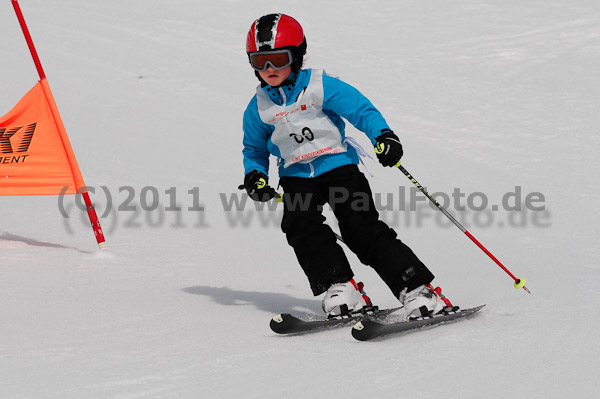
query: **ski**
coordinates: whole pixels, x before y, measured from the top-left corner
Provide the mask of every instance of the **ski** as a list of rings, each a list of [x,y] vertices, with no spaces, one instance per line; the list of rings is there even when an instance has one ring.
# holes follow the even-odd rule
[[[352,330],[352,336],[359,341],[365,341],[391,334],[399,333],[427,326],[435,325],[467,317],[474,314],[483,308],[485,305],[475,307],[466,309],[460,309],[454,308],[432,316],[424,317],[388,324],[381,323],[373,320],[363,320],[355,324]]]
[[[376,306],[370,306],[362,309],[358,312],[342,316],[333,316],[324,320],[303,320],[288,313],[283,313],[273,317],[270,323],[270,327],[276,334],[293,334],[305,332],[316,331],[333,327],[347,325],[354,322],[363,320],[380,319],[403,307],[384,309],[380,309]]]

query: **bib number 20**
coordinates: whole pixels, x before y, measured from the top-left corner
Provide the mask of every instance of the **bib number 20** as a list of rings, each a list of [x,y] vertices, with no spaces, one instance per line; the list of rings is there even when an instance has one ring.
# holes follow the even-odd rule
[[[302,134],[291,133],[289,136],[294,138],[295,141],[299,144],[303,143],[305,139],[308,141],[313,141],[314,139],[314,135],[312,131],[311,131],[309,127],[304,127],[302,130]]]

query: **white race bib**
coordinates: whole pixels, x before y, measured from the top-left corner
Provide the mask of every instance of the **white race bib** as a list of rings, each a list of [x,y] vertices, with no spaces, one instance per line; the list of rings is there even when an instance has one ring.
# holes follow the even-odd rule
[[[259,115],[262,121],[275,127],[271,140],[279,149],[286,168],[296,163],[308,163],[321,155],[347,152],[347,145],[343,143],[340,131],[322,111],[324,97],[322,80],[323,70],[316,70],[312,69],[309,85],[292,105],[285,104],[281,105],[274,104],[269,97],[259,85],[257,89],[257,99]]]

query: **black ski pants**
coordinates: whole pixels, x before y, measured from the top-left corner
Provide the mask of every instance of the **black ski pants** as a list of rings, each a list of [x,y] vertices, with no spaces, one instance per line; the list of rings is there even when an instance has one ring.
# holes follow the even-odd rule
[[[332,284],[346,282],[354,276],[348,260],[333,231],[324,221],[323,206],[328,203],[338,221],[341,235],[345,243],[357,256],[363,264],[371,266],[388,286],[397,298],[404,287],[410,290],[432,281],[434,276],[417,257],[410,248],[398,239],[396,232],[379,219],[368,181],[356,165],[345,165],[314,178],[282,177],[279,182],[284,191],[284,212],[282,222],[282,229],[309,281],[314,295],[318,295],[326,291]]]

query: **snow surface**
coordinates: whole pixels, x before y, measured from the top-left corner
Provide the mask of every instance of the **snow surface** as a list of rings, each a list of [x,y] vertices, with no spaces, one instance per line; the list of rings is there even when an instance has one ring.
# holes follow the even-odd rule
[[[598,396],[600,251],[598,247],[600,155],[600,2],[592,0],[416,1],[278,1],[105,0],[101,2],[22,0],[21,4],[87,184],[97,189],[92,197],[103,217],[109,251],[99,252],[84,213],[76,209],[73,196],[63,199],[68,220],[60,214],[58,197],[2,197],[0,225],[0,398],[298,398],[302,397],[445,398],[594,398]],[[512,280],[453,226],[444,227],[438,213],[428,208],[410,212],[387,212],[383,215],[438,277],[435,281],[460,307],[488,304],[479,316],[454,324],[366,344],[352,340],[349,328],[293,337],[275,336],[267,325],[272,316],[285,310],[319,318],[321,298],[313,298],[303,274],[277,225],[282,211],[257,212],[249,202],[245,212],[226,211],[221,194],[230,199],[241,180],[241,115],[257,84],[244,53],[245,35],[254,18],[276,11],[292,14],[303,24],[308,40],[308,67],[322,67],[359,88],[380,108],[405,145],[404,165],[424,185],[437,192],[486,193],[492,206],[518,185],[524,194],[543,193],[545,212],[492,212],[493,223],[468,224],[469,230],[518,276],[526,277],[532,294],[512,289]],[[36,83],[37,75],[9,1],[0,6],[0,114],[7,112]],[[396,306],[396,300],[372,270],[350,255],[357,276],[380,307]],[[368,160],[373,190],[383,195],[412,186],[402,175]],[[450,210],[467,223],[490,213]],[[155,193],[161,204],[154,212],[141,210],[142,201],[151,205]],[[351,127],[348,132],[366,146],[369,140]],[[179,203],[181,211],[164,211]]]

